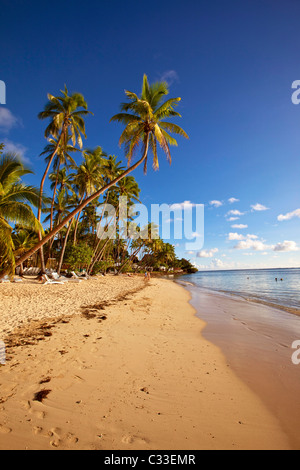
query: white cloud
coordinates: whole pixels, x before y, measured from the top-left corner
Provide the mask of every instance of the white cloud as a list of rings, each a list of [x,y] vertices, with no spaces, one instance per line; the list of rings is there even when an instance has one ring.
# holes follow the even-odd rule
[[[7,139],[3,139],[3,143],[5,144],[4,152],[6,153],[10,153],[17,154],[21,158],[24,163],[29,163],[30,161],[25,155],[27,151],[27,148],[21,144],[15,143]]]
[[[9,132],[12,128],[19,124],[20,124],[20,120],[12,114],[10,110],[9,109],[4,107],[0,107],[0,130],[5,133]]]
[[[258,203],[254,205],[251,205],[252,211],[265,211],[270,209],[265,206],[261,204]]]
[[[243,240],[246,238],[242,235],[237,233],[229,233],[228,235],[228,239],[229,241],[238,240]]]
[[[230,204],[237,202],[239,202],[239,199],[232,197],[233,198],[229,198],[228,201]]]
[[[177,210],[190,210],[197,205],[195,204],[190,201],[185,201],[181,203],[177,203],[170,205],[170,209],[174,211]]]
[[[229,217],[231,218],[227,219],[228,222],[232,222],[240,219],[238,218],[240,217]]]
[[[221,260],[216,258],[211,261],[211,269],[222,269],[226,268],[226,264]]]
[[[237,229],[244,229],[248,228],[248,225],[242,224],[235,224],[231,226],[232,228]]]
[[[294,252],[300,250],[295,241],[286,241],[279,243],[275,245],[267,245],[264,240],[258,240],[258,237],[255,235],[248,235],[244,238],[242,235],[234,234],[233,233],[228,235],[232,236],[228,239],[233,240],[239,240],[239,243],[233,248],[239,250],[248,250],[259,251],[263,252],[262,254],[266,255],[267,251],[284,252]]]
[[[207,250],[203,250],[197,253],[197,257],[200,258],[212,258],[216,252],[217,253],[219,251],[218,248],[213,248],[215,249]]]
[[[264,251],[270,248],[267,244],[266,246],[262,241],[251,239],[253,238],[248,238],[245,240],[239,241],[239,242],[234,248],[234,249],[241,250],[247,250],[251,249],[255,251]]]
[[[228,216],[241,216],[245,214],[243,213],[238,210],[231,210],[225,215]]]
[[[217,200],[213,200],[212,202],[211,200],[209,204],[217,208],[222,206],[223,204],[223,202]]]
[[[160,81],[164,81],[168,83],[169,86],[173,84],[175,82],[179,82],[179,78],[178,73],[174,70],[167,70],[169,71],[165,71],[161,76]]]
[[[299,251],[299,247],[297,245],[295,241],[284,241],[284,242],[276,244],[273,249],[276,252],[286,252]]]
[[[278,221],[284,221],[289,220],[296,217],[300,218],[300,209],[296,209],[295,211],[287,213],[288,214],[282,215],[282,214],[277,217]]]

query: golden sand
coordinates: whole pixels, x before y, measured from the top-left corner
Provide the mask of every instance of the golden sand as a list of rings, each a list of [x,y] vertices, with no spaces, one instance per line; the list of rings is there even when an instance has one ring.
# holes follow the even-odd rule
[[[8,331],[24,322],[22,327],[6,338],[8,363],[0,368],[0,449],[75,449],[132,450],[259,449],[289,449],[290,445],[278,422],[261,401],[235,374],[228,366],[220,350],[203,338],[201,332],[206,324],[195,317],[195,312],[189,304],[189,292],[171,281],[156,279],[145,285],[143,279],[107,276],[98,280],[64,286],[0,285],[1,311],[1,324]]]

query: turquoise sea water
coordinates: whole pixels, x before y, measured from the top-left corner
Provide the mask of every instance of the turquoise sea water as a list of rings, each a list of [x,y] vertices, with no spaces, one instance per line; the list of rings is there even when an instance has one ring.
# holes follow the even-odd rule
[[[283,269],[270,269],[248,270],[216,271],[212,271],[200,272],[182,277],[181,280],[189,282],[196,286],[203,288],[235,295],[237,295],[250,300],[257,301],[292,310],[300,310],[300,268],[287,268]]]

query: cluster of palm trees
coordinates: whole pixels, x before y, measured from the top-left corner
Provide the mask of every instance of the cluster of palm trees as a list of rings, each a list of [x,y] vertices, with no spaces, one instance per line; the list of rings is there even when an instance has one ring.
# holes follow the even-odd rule
[[[157,237],[143,237],[123,239],[120,235],[115,239],[97,236],[97,227],[103,220],[107,204],[113,205],[117,212],[119,197],[126,196],[129,205],[139,202],[140,188],[131,173],[143,163],[146,172],[149,155],[153,155],[153,168],[158,169],[158,146],[162,149],[171,163],[170,146],[178,143],[170,134],[174,133],[187,138],[187,134],[178,126],[167,119],[180,115],[174,110],[181,98],[165,99],[169,92],[166,82],[158,82],[150,85],[145,74],[143,81],[141,96],[126,90],[127,102],[121,105],[121,111],[110,120],[120,122],[125,126],[118,143],[124,147],[128,164],[126,169],[116,156],[106,154],[100,146],[93,149],[83,149],[83,138],[86,138],[85,118],[90,112],[83,96],[78,93],[70,94],[66,87],[59,96],[48,95],[48,101],[43,111],[38,115],[39,119],[48,120],[45,132],[47,144],[41,156],[45,158],[45,170],[38,188],[22,184],[22,178],[30,172],[16,155],[6,153],[0,144],[0,275],[13,274],[17,265],[23,270],[23,265],[29,260],[39,263],[44,273],[48,263],[54,261],[59,273],[65,263],[77,267],[86,267],[89,271],[104,270],[113,265],[120,271],[130,266],[139,259],[144,259],[148,264],[167,263],[176,263],[174,248]],[[48,181],[52,195],[45,195],[45,186]],[[131,162],[138,151],[142,152],[136,162]]]

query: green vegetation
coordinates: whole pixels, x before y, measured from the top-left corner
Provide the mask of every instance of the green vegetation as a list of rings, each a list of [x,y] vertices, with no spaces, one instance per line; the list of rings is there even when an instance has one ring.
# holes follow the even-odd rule
[[[184,130],[168,119],[181,116],[174,110],[181,98],[165,99],[169,92],[167,84],[160,82],[150,85],[144,75],[141,96],[126,90],[127,102],[121,105],[121,112],[112,117],[111,121],[121,122],[125,127],[119,140],[120,146],[124,146],[128,167],[124,168],[116,156],[105,153],[101,146],[91,149],[83,149],[83,140],[86,136],[85,118],[90,112],[83,96],[79,93],[69,94],[66,86],[59,96],[48,95],[48,101],[38,118],[47,121],[45,132],[47,144],[41,155],[45,160],[45,170],[38,189],[22,183],[22,178],[31,173],[16,156],[6,154],[4,145],[0,143],[0,275],[13,274],[17,265],[22,271],[25,265],[39,265],[44,273],[47,266],[55,267],[60,274],[62,269],[79,270],[84,269],[91,273],[106,272],[109,268],[119,273],[151,268],[155,271],[192,272],[196,269],[186,260],[177,260],[173,246],[156,236],[153,240],[149,233],[154,229],[150,225],[142,229],[138,237],[129,235],[125,239],[119,231],[120,214],[118,212],[120,196],[126,196],[130,207],[140,201],[140,188],[131,173],[142,164],[146,173],[149,155],[152,155],[154,170],[159,168],[158,147],[162,149],[170,163],[171,161],[170,146],[178,144],[172,134],[188,137]],[[98,236],[97,228],[101,222],[105,230],[115,229],[117,235],[115,239]],[[106,209],[112,205],[115,209],[116,218],[113,222],[106,218]],[[49,180],[51,192],[47,198],[44,194],[45,184]],[[132,164],[133,156],[140,152],[138,162]],[[34,215],[33,209],[37,209],[37,216]]]

